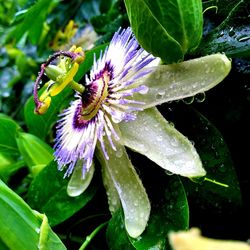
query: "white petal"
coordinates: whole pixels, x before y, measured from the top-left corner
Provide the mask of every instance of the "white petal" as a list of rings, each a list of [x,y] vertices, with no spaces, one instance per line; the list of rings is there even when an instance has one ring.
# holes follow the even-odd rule
[[[163,168],[173,173],[188,177],[193,177],[204,176],[206,172],[203,168],[199,157],[194,147],[189,140],[165,120],[156,108],[151,108],[137,114],[137,119],[127,123],[123,122],[119,124],[124,145],[125,145],[149,158]]]

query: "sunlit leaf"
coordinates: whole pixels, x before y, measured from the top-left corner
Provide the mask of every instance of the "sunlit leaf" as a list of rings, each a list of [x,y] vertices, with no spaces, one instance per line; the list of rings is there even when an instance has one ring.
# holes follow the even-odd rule
[[[19,132],[16,139],[18,147],[18,148],[26,163],[30,168],[35,165],[39,165],[42,164],[46,165],[53,160],[53,149],[47,144],[34,135],[27,133]]]
[[[58,237],[54,233],[46,222],[46,217],[33,211],[21,198],[10,189],[0,180],[0,236],[1,240],[0,245],[1,247],[1,244],[7,247],[7,249],[36,249],[41,245],[40,249],[53,249],[57,250],[66,249],[65,247]],[[47,226],[44,229],[44,223]]]

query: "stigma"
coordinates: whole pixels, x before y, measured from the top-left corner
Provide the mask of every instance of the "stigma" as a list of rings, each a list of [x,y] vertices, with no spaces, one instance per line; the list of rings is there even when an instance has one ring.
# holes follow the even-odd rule
[[[105,70],[90,84],[86,86],[86,90],[85,91],[82,95],[82,105],[80,114],[79,119],[81,120],[88,121],[95,117],[97,113],[101,107],[102,103],[104,102],[108,95],[108,87],[110,79],[110,74],[108,70]]]

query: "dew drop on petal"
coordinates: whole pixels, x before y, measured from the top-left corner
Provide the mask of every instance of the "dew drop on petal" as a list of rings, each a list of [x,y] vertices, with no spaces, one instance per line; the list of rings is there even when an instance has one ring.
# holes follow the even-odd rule
[[[147,86],[143,85],[140,87],[142,87],[140,91],[138,92],[141,94],[146,94],[148,92],[149,88]]]
[[[165,172],[166,174],[171,176],[172,174],[173,176],[173,173],[167,170],[165,170]]]
[[[206,97],[205,93],[203,91],[202,93],[198,93],[195,97],[195,101],[199,103],[201,103],[205,101]]]
[[[123,151],[121,150],[117,150],[115,153],[118,158],[121,158],[123,154]]]
[[[192,97],[188,97],[183,99],[183,102],[186,104],[192,104],[194,100],[194,99],[193,95]]]
[[[157,136],[156,139],[159,143],[160,142],[163,140],[162,136]]]

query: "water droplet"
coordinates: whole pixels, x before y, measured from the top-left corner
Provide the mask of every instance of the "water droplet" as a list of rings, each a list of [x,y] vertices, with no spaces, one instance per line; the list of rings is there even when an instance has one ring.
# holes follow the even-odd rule
[[[146,94],[148,92],[149,88],[147,86],[143,85],[142,84],[141,89],[139,92],[141,94]]]
[[[135,208],[136,207],[139,205],[137,201],[135,201],[134,204]]]
[[[161,90],[157,93],[162,96],[165,95],[165,90]]]
[[[204,92],[200,93],[198,93],[195,97],[195,101],[199,103],[201,103],[205,101],[206,96]]]
[[[120,149],[116,151],[116,155],[118,158],[122,157],[123,153],[124,152]]]
[[[170,141],[171,145],[175,147],[177,147],[179,144],[176,138],[174,137],[172,137]]]
[[[235,35],[235,30],[234,32],[233,27],[231,27],[229,31],[229,36],[233,37],[231,36]]]
[[[173,176],[173,173],[167,170],[165,170],[165,172],[166,174],[171,176],[172,174]]]
[[[217,38],[222,37],[224,35],[224,31],[222,31],[218,34]]]
[[[144,212],[141,212],[139,216],[141,217],[139,218],[143,218],[145,216]]]
[[[244,42],[248,40],[249,38],[250,40],[250,36],[244,35],[237,37],[237,40],[240,42]]]
[[[219,171],[223,173],[226,172],[226,169],[224,164],[222,163],[219,167]]]
[[[169,124],[170,126],[175,127],[174,123],[170,121]]]
[[[159,142],[161,142],[163,140],[162,136],[157,136],[156,140]]]
[[[192,97],[188,97],[183,99],[183,102],[186,104],[192,104],[194,100],[194,99],[193,95]]]

